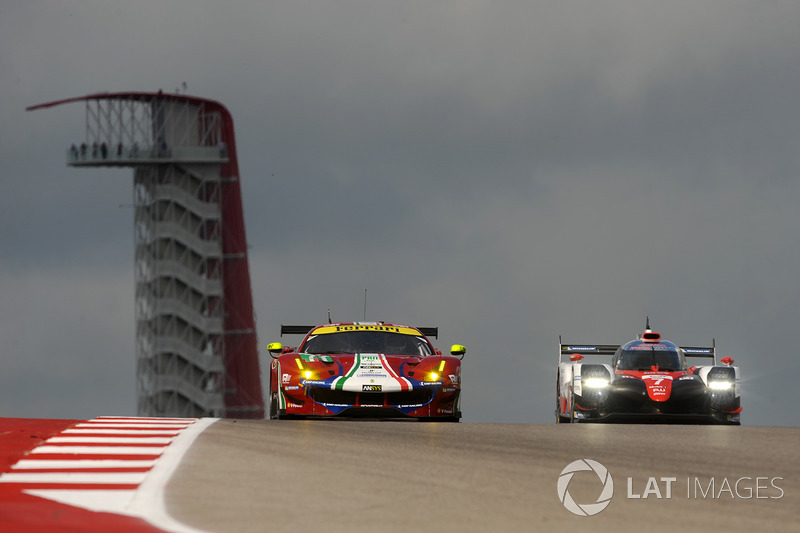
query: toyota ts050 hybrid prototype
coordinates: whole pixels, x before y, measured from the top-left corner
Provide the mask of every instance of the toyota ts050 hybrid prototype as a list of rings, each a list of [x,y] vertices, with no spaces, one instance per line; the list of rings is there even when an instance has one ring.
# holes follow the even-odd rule
[[[645,331],[640,337],[623,345],[586,345],[560,344],[557,383],[556,422],[633,421],[740,424],[740,374],[731,357],[724,357],[717,366],[715,347],[681,347],[661,338],[660,334],[651,330],[648,319]],[[688,366],[687,357],[711,359],[712,364],[704,366]],[[594,357],[592,362],[586,362],[589,356],[600,356],[611,362],[598,361],[599,357]]]
[[[404,325],[379,322],[357,322],[353,323],[331,323],[315,326],[281,326],[281,334],[301,334],[306,336],[297,348],[287,347],[278,342],[269,344],[268,349],[273,358],[270,377],[270,418],[331,417],[335,416],[380,418],[401,417],[457,422],[460,418],[461,361],[467,349],[461,345],[453,345],[449,356],[434,348],[427,336],[438,337],[438,328],[417,328]]]

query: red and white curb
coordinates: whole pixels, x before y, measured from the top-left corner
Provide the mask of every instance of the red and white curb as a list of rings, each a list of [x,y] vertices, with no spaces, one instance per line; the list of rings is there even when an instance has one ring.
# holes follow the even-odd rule
[[[196,533],[200,531],[176,521],[166,511],[164,493],[167,481],[177,468],[181,458],[198,435],[218,419],[100,417],[77,424],[46,440],[14,464],[9,472],[0,474],[0,483],[10,488],[14,487],[27,494],[96,512],[105,512],[140,518],[161,529],[178,533]]]

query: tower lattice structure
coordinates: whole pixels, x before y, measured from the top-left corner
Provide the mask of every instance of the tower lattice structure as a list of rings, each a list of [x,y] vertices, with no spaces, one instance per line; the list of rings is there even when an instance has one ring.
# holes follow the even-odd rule
[[[264,410],[241,193],[232,116],[222,103],[181,94],[127,92],[95,94],[32,106],[29,111],[82,100],[86,107],[85,139],[67,150],[67,164],[74,167],[133,167],[137,413],[141,416],[264,418]]]

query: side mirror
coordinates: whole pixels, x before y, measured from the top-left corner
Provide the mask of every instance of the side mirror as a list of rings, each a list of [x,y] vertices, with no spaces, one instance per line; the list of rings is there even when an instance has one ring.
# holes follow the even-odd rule
[[[571,354],[569,358],[571,362],[577,362],[583,360],[584,357],[580,354],[576,354],[578,353],[574,354]]]
[[[278,342],[274,342],[267,345],[267,350],[274,359],[283,351],[283,347],[282,343]]]
[[[466,352],[466,347],[462,345],[454,344],[453,346],[452,344],[450,351],[451,355],[457,356],[461,355],[462,359]]]
[[[732,365],[733,365],[734,361],[732,357],[726,357],[721,359],[721,363],[722,363],[729,366]]]

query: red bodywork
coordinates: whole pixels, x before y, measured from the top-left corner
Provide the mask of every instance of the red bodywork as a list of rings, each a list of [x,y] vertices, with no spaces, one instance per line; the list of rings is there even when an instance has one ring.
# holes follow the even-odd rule
[[[663,402],[668,400],[671,394],[673,381],[677,378],[683,376],[690,375],[690,371],[676,371],[672,372],[658,371],[656,367],[649,371],[615,370],[616,376],[627,375],[634,377],[643,381],[649,398],[656,402]]]
[[[273,356],[270,377],[270,418],[317,417],[337,416],[381,418],[392,417],[409,417],[457,421],[460,417],[460,383],[461,361],[458,357],[442,355],[418,329],[398,324],[376,323],[339,323],[322,325],[311,329],[298,348],[282,348],[280,354]],[[428,353],[389,354],[378,351],[371,353],[365,351],[333,353],[304,353],[311,339],[326,332],[335,334],[337,329],[360,328],[380,336],[390,330],[413,338],[421,350]]]

